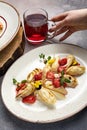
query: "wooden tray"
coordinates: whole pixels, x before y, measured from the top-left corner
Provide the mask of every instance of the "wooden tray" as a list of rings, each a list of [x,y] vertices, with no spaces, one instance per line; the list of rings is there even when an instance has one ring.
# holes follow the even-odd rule
[[[25,45],[23,41],[24,41],[23,38],[23,29],[21,26],[20,28],[17,35],[16,36],[11,42],[8,46],[1,51],[0,52],[0,76],[4,75],[7,70],[15,60],[21,56],[23,54]]]

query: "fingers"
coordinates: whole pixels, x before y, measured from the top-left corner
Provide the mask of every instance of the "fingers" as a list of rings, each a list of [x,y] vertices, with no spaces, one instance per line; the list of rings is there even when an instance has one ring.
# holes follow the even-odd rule
[[[71,28],[70,27],[68,22],[70,21],[67,21],[67,19],[68,13],[66,12],[61,14],[57,16],[56,16],[51,19],[52,21],[56,22],[56,26],[52,27],[49,31],[51,32],[56,31],[56,36],[61,34],[64,33],[65,33],[63,37],[60,38],[60,41],[62,41],[69,37],[71,34],[75,32],[76,31]]]
[[[68,30],[63,37],[61,37],[59,41],[62,41],[69,37],[73,32],[74,34],[74,31]]]
[[[67,15],[66,11],[65,13],[63,13],[52,18],[51,20],[55,22],[57,22],[63,20]]]
[[[67,24],[66,18],[65,17],[67,16],[67,12],[63,13],[54,17],[51,19],[53,22],[57,22],[56,25],[57,26],[52,27],[49,31],[51,32],[57,30],[61,28]]]
[[[59,22],[53,27],[50,29],[48,30],[51,32],[52,32],[61,28],[65,26],[66,24],[66,23],[65,19]]]
[[[66,26],[60,29],[61,30],[56,31],[56,35],[59,35],[67,31],[68,31],[69,27]]]

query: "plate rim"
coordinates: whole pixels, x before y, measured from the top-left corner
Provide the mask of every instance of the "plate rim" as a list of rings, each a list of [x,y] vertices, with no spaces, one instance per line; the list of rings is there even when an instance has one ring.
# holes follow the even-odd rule
[[[1,47],[0,46],[0,51],[2,51],[14,38],[18,32],[19,29],[21,24],[20,17],[20,15],[17,9],[15,8],[17,7],[15,7],[11,4],[5,1],[3,1],[1,0],[0,3],[3,3],[8,5],[12,8],[13,8],[16,13],[17,13],[18,19],[18,24],[17,28],[15,32],[9,40]]]
[[[23,118],[24,117],[20,117],[14,113],[10,110],[9,110],[4,101],[2,97],[2,84],[1,86],[1,98],[5,106],[8,110],[9,112],[15,116],[20,119],[28,122],[39,123],[50,123],[60,121],[68,118],[74,115],[79,112],[87,106],[87,103],[86,103],[81,107],[80,108],[80,109],[76,111],[75,109],[75,112],[70,114],[66,117],[62,118],[58,120],[58,118],[51,120],[41,121],[39,120],[35,121]],[[41,46],[37,48],[30,50],[32,51],[26,53],[17,60],[18,63],[20,60],[21,59],[26,56],[24,55],[28,55],[30,52],[35,50],[35,49],[38,50],[36,49],[40,48],[38,49],[43,48],[43,46]],[[87,51],[87,50],[79,46],[70,44],[66,44],[69,45],[76,46],[81,48]],[[11,67],[10,67],[6,73],[5,76],[6,76],[8,72]],[[45,45],[44,47],[47,46],[48,46],[50,45]],[[14,66],[14,65],[15,64],[11,65]],[[49,44],[52,45],[54,44]],[[64,44],[65,46],[65,43]],[[3,80],[4,80],[4,79],[3,78]],[[2,83],[3,85],[3,82]]]

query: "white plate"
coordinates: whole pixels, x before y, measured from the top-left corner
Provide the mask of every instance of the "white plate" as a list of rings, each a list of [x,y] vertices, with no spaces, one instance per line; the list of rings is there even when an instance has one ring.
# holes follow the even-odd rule
[[[0,21],[3,25],[3,30],[1,34],[0,32],[0,51],[6,47],[11,41],[15,36],[17,33],[19,29],[20,25],[20,19],[18,11],[11,5],[8,3],[1,1],[0,2]]]
[[[63,44],[49,44],[51,45],[46,45],[33,50],[27,53],[17,60],[10,68],[7,72],[3,80],[2,86],[1,89],[1,93],[3,101],[8,110],[17,117],[27,121],[34,122],[43,122],[41,123],[53,122],[57,121],[62,120],[71,116],[75,114],[84,108],[87,104],[87,60],[86,55],[87,57],[87,51],[79,47],[73,45]],[[43,67],[43,63],[40,62],[39,55],[39,54],[43,53],[47,56],[52,55],[56,55],[65,56],[68,54],[73,54],[77,59],[80,63],[86,67],[86,71],[82,76],[78,77],[78,82],[79,82],[78,86],[74,89],[68,89],[68,95],[67,95],[65,100],[59,101],[58,101],[54,107],[55,108],[49,108],[38,101],[35,104],[31,105],[26,105],[21,102],[15,100],[15,87],[12,82],[12,79],[15,78],[19,81],[20,81],[26,78],[29,72],[36,68],[37,67]]]

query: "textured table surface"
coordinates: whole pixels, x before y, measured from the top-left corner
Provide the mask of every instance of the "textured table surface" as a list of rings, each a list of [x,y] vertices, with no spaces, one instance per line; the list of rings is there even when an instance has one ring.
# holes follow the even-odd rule
[[[1,94],[0,97],[0,130],[45,130],[43,129],[48,130],[87,130],[87,107],[82,110],[82,111],[71,117],[62,121],[53,123],[43,124],[35,124],[23,121],[15,117],[9,112],[8,111],[5,107],[1,99]],[[46,9],[49,15],[49,18],[60,13],[65,11],[74,9],[87,8],[87,0],[16,0],[6,0],[4,1],[8,2],[14,6],[18,10],[22,21],[23,11],[30,7],[35,7],[33,6],[40,7]],[[68,43],[78,45],[82,47],[87,49],[87,31],[81,31],[74,34],[66,40],[63,42]],[[26,44],[25,51],[24,53],[28,52],[29,51],[36,47]],[[59,36],[57,36],[51,41],[49,42],[57,42],[59,38]],[[4,77],[5,76],[1,77],[0,78],[0,87],[2,82],[2,81]]]

